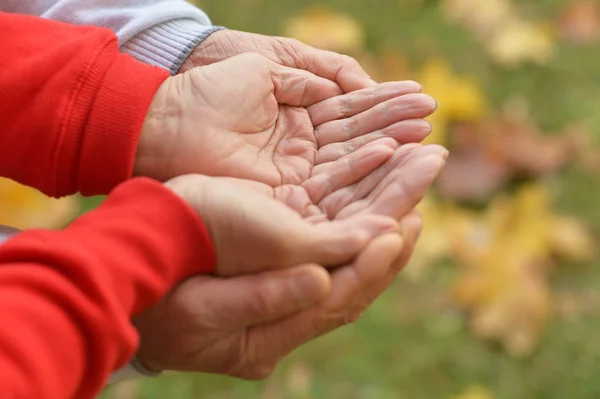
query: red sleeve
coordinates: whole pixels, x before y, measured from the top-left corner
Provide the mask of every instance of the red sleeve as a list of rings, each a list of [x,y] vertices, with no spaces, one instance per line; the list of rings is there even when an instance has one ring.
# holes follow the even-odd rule
[[[193,211],[180,199],[161,185],[149,179],[139,178],[120,185],[98,209],[83,216],[63,231],[33,231],[22,233],[0,246],[0,390],[2,398],[39,399],[93,398],[101,390],[111,371],[123,366],[134,355],[138,341],[136,331],[130,323],[131,316],[157,302],[174,284],[195,273],[212,271],[215,263],[213,248],[206,228]]]
[[[111,31],[94,27],[76,26],[23,15],[0,13],[0,175],[34,187],[51,196],[63,196],[80,191],[86,195],[105,194],[118,184],[131,176],[136,148],[143,122],[152,99],[159,86],[169,76],[166,71],[136,61],[128,55],[119,53],[117,39]]]

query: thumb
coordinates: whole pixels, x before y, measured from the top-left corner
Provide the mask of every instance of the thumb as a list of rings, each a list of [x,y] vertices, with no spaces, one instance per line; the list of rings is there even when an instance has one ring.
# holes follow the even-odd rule
[[[308,264],[287,269],[265,272],[252,275],[220,279],[213,284],[193,284],[193,280],[206,278],[201,276],[190,279],[186,284],[188,291],[194,287],[198,288],[197,293],[188,292],[188,296],[192,295],[197,303],[211,303],[211,313],[214,317],[210,324],[233,330],[246,328],[250,326],[280,319],[316,304],[322,300],[328,295],[331,288],[331,279],[326,270],[316,265]]]
[[[271,78],[274,86],[274,95],[278,103],[293,106],[307,107],[322,101],[328,98],[344,94],[337,84],[329,80],[317,76],[307,71],[288,67],[280,65],[274,62],[270,61]]]

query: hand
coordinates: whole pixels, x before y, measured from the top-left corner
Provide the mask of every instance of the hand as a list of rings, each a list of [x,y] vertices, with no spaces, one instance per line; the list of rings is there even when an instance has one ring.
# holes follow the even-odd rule
[[[253,52],[263,55],[278,64],[292,68],[303,69],[323,78],[336,82],[345,93],[365,88],[375,84],[357,61],[348,56],[314,48],[294,39],[275,37],[230,30],[222,30],[212,34],[195,49],[181,67],[180,72],[185,72],[194,67],[209,65],[243,53]]]
[[[395,235],[387,235],[370,243],[353,264],[334,270],[331,282],[322,267],[314,264],[257,275],[223,280],[202,276],[192,278],[177,287],[156,306],[135,317],[134,322],[141,334],[141,346],[138,352],[138,359],[150,369],[212,372],[253,379],[267,377],[281,358],[300,345],[357,318],[377,296],[381,294],[408,260],[421,227],[421,218],[413,213],[403,219],[401,227],[404,246],[400,255],[396,257],[403,242]],[[365,179],[368,185],[375,184],[370,192],[362,192],[359,185],[338,190],[348,195],[338,195],[339,201],[333,201],[342,219],[366,212],[398,215],[408,213],[420,200],[440,169],[447,152],[440,147],[411,145],[407,149],[401,147],[389,161]],[[357,196],[360,206],[354,206],[352,196]],[[379,178],[378,184],[373,178]]]
[[[374,238],[384,233],[397,231],[398,226],[393,218],[368,213],[358,214],[342,220],[329,221],[316,206],[311,203],[304,190],[297,186],[281,186],[275,189],[261,183],[230,178],[219,178],[196,175],[185,175],[164,184],[182,198],[199,214],[208,230],[214,246],[217,261],[215,273],[222,276],[229,276],[290,267],[307,262],[316,262],[326,267],[337,266],[350,261]]]
[[[341,96],[335,84],[306,72],[280,66],[257,54],[245,54],[211,66],[193,69],[185,74],[175,76],[161,87],[150,108],[140,139],[134,167],[134,174],[148,176],[163,181],[176,176],[189,173],[236,177],[259,181],[274,187],[284,184],[303,184],[311,177],[328,169],[333,162],[371,142],[378,140],[393,149],[397,146],[396,141],[421,141],[431,130],[431,124],[421,119],[433,113],[437,105],[431,97],[420,93],[421,86],[413,82],[396,82],[384,84]],[[390,151],[372,154],[371,168],[358,168],[346,161],[339,163],[352,166],[353,180],[358,181],[390,156]]]
[[[180,285],[158,305],[134,318],[134,323],[141,334],[141,344],[137,356],[144,365],[153,370],[173,370],[218,373],[246,379],[260,379],[268,377],[281,359],[299,346],[340,326],[357,320],[359,316],[391,283],[410,257],[421,226],[419,215],[410,215],[402,221],[403,236],[386,235],[374,240],[351,265],[337,270],[331,275],[318,265],[308,264],[288,269],[226,279],[207,276],[192,277]]]

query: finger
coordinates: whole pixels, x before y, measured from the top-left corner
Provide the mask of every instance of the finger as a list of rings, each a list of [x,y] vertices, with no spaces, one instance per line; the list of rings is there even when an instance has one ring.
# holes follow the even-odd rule
[[[303,69],[323,78],[336,82],[344,92],[349,92],[362,89],[376,84],[374,83],[356,60],[348,56],[329,51],[321,50],[307,45],[297,40],[284,38],[277,38],[279,45],[274,47],[283,63],[289,67]]]
[[[370,286],[379,279],[386,276],[402,247],[402,241],[398,235],[387,235],[374,240],[360,255],[352,265],[336,270],[332,276],[332,287],[330,295],[323,301],[317,305],[281,320],[250,328],[248,344],[253,348],[252,352],[266,358],[261,360],[266,363],[274,362],[288,354],[301,345],[326,333],[352,320],[354,314],[363,310],[374,299],[370,292],[364,292],[365,288]]]
[[[329,273],[321,267],[316,265],[303,265],[287,269],[265,272],[259,274],[229,278],[219,278],[200,276],[190,278],[178,288],[179,295],[183,295],[187,303],[192,303],[210,308],[210,312],[202,312],[205,324],[219,326],[223,329],[229,329],[233,331],[253,325],[277,320],[309,307],[321,301],[329,294],[331,287],[331,279]]]
[[[413,119],[401,121],[377,131],[360,136],[345,142],[333,143],[324,146],[318,149],[317,156],[315,162],[316,166],[327,162],[332,162],[359,149],[359,148],[376,140],[381,140],[385,138],[392,139],[394,143],[387,141],[385,143],[390,143],[390,147],[396,149],[398,143],[415,143],[423,140],[432,132],[432,126],[430,122],[422,119]]]
[[[282,248],[271,248],[277,262],[272,262],[271,268],[282,267],[290,267],[300,264],[312,262],[319,264],[325,267],[336,267],[353,261],[374,238],[387,233],[396,233],[400,230],[397,221],[388,217],[365,213],[361,213],[343,220],[326,222],[312,225],[310,229],[299,232],[290,231]]]
[[[413,253],[419,237],[422,231],[423,225],[423,219],[421,214],[418,210],[414,209],[400,221],[401,236],[403,237],[404,243],[402,250],[393,265],[391,272],[394,276],[406,267]]]
[[[394,149],[391,144],[375,142],[333,162],[319,165],[313,168],[310,178],[301,185],[309,195],[313,203],[318,203],[327,195],[339,189],[352,184],[358,181],[386,162],[394,153]]]
[[[391,99],[375,106],[375,107],[354,116],[325,123],[319,126],[315,130],[315,136],[320,147],[331,143],[338,142],[347,141],[357,137],[386,127],[402,120],[424,118],[432,114],[437,107],[437,101],[428,95],[427,94],[409,94]]]
[[[422,86],[414,81],[401,81],[399,82],[387,82],[332,98],[328,98],[321,102],[307,108],[314,126],[318,126],[326,122],[348,117],[353,116],[370,109],[377,105],[393,98],[412,93],[418,93],[422,91]]]
[[[368,197],[361,201],[355,202],[339,212],[337,217],[341,218],[362,213],[370,213],[388,216],[397,219],[406,214],[421,201],[441,171],[445,163],[445,159],[437,154],[429,154],[422,151],[409,159],[404,166],[393,171],[382,180]]]
[[[384,164],[369,175],[359,182],[339,190],[329,195],[321,201],[318,205],[321,210],[331,218],[335,218],[340,211],[349,204],[360,201],[368,196],[387,175],[397,168],[400,168],[404,162],[423,147],[419,144],[408,144],[402,146],[396,150],[393,156]]]
[[[278,103],[293,106],[306,107],[322,101],[327,98],[341,94],[341,90],[338,85],[331,81],[320,77],[304,70],[289,68],[270,61],[271,76],[274,87],[274,95]]]

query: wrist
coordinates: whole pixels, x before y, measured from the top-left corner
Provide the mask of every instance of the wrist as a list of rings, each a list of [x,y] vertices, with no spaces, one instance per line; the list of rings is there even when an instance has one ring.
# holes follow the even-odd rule
[[[213,33],[225,28],[217,26],[205,25],[193,19],[182,18],[165,22],[145,30],[123,44],[120,48],[140,61],[150,65],[161,67],[168,70],[173,75],[179,72],[183,64],[200,44]]]
[[[214,29],[207,34],[188,55],[187,57],[181,65],[178,71],[180,73],[184,73],[193,68],[208,65],[222,60],[228,56],[223,57],[223,52],[218,49],[219,40],[218,38],[226,34],[226,28],[222,27],[214,27]]]

